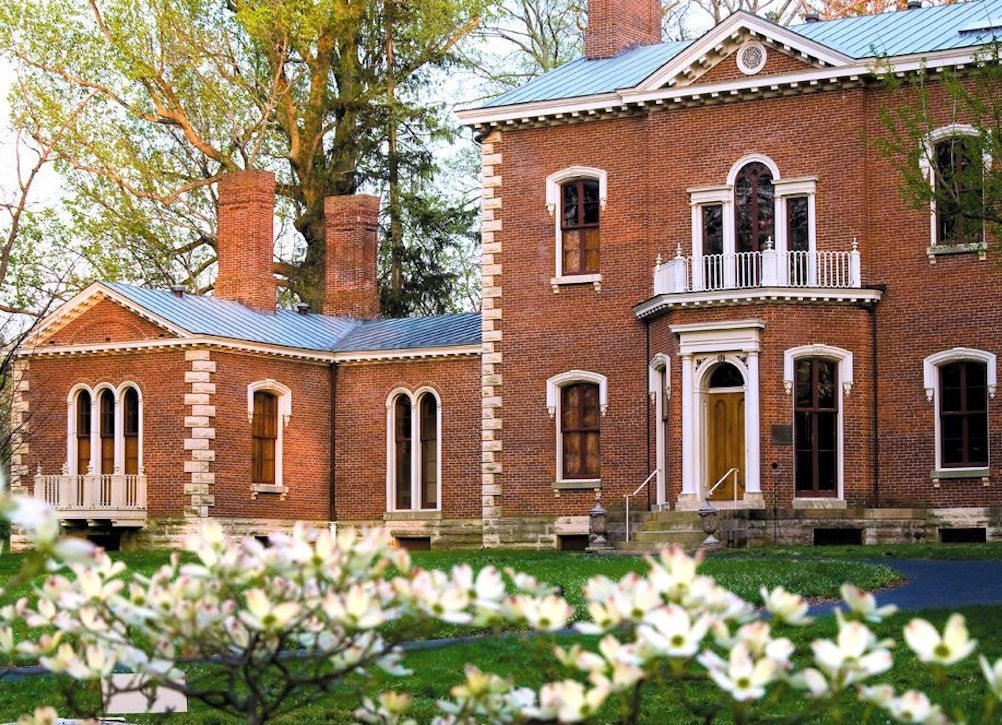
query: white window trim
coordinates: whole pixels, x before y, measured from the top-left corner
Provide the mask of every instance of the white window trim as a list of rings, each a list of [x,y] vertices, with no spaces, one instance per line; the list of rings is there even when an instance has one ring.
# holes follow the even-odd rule
[[[920,168],[934,192],[936,183],[935,146],[939,141],[956,136],[979,136],[976,128],[968,124],[952,123],[932,131],[923,139],[919,163]],[[982,225],[982,240],[973,244],[961,244],[945,243],[938,239],[938,229],[935,198],[930,203],[930,245],[927,253],[931,262],[935,262],[937,250],[949,249],[978,252],[981,259],[985,259],[984,225]],[[982,158],[984,170],[990,170],[992,163],[991,153],[984,152]]]
[[[248,422],[253,424],[254,401],[254,394],[259,391],[266,391],[274,394],[277,399],[277,413],[280,419],[280,423],[277,427],[275,462],[275,480],[274,484],[251,481],[251,489],[253,493],[278,493],[284,495],[288,493],[288,487],[284,485],[284,430],[287,426],[292,416],[292,392],[290,388],[270,378],[251,383],[247,387],[247,408]]]
[[[403,512],[442,512],[442,454],[443,446],[442,431],[443,409],[441,398],[437,390],[429,386],[423,386],[412,392],[406,388],[400,387],[393,389],[386,398],[387,424],[386,447],[386,509],[388,513]],[[431,395],[436,400],[437,412],[436,420],[438,444],[437,448],[436,471],[437,487],[435,508],[420,508],[421,466],[421,441],[420,401],[424,395]],[[411,479],[410,483],[412,507],[407,509],[396,509],[396,478],[395,403],[397,398],[403,396],[409,401],[411,409]]]
[[[599,401],[601,416],[605,418],[608,408],[608,384],[607,377],[599,373],[582,370],[571,370],[550,377],[546,383],[546,406],[550,419],[555,421],[556,458],[556,486],[566,488],[598,488],[601,484],[601,478],[591,479],[566,479],[563,475],[561,418],[560,413],[561,388],[576,383],[589,383],[597,385],[599,390]]]
[[[100,416],[99,397],[103,391],[108,390],[112,393],[114,404],[114,475],[122,474],[125,467],[124,422],[124,393],[129,388],[135,389],[139,405],[137,470],[140,475],[144,474],[143,459],[143,433],[144,419],[142,390],[138,384],[130,380],[120,383],[117,388],[107,382],[101,383],[94,387],[81,383],[73,385],[67,395],[67,458],[62,472],[69,475],[96,475],[100,467]],[[77,450],[78,442],[76,432],[76,404],[79,393],[84,391],[90,395],[90,418],[91,422],[90,445],[91,453],[87,471],[79,471],[77,463]]]
[[[786,206],[787,199],[800,196],[808,197],[808,250],[812,257],[817,253],[816,218],[816,195],[817,177],[781,178],[778,167],[772,159],[762,154],[753,153],[743,156],[730,168],[725,185],[689,188],[692,231],[692,260],[691,270],[693,288],[702,288],[702,265],[699,260],[703,257],[702,218],[702,206],[721,205],[723,217],[723,253],[726,259],[733,259],[736,252],[736,240],[734,194],[734,185],[738,174],[743,167],[750,163],[756,162],[764,164],[773,176],[775,234],[773,247],[777,253],[786,253],[789,247]],[[735,272],[732,264],[724,266],[725,286],[733,285]],[[778,267],[780,286],[787,285],[788,265],[782,264]],[[810,286],[815,283],[816,265],[808,265]]]
[[[602,278],[600,273],[577,275],[565,275],[562,266],[562,250],[561,215],[557,212],[561,204],[561,187],[566,182],[579,179],[593,179],[598,181],[600,213],[604,213],[607,202],[607,171],[597,168],[575,165],[557,171],[547,177],[545,186],[546,204],[549,213],[555,220],[555,275],[550,281],[553,291],[558,294],[561,285],[591,284],[600,291]]]
[[[837,361],[839,365],[839,376],[843,397],[849,397],[854,381],[853,370],[853,353],[843,348],[817,343],[786,349],[784,353],[784,375],[783,382],[785,391],[788,395],[792,394],[795,381],[795,363],[798,359],[807,357],[822,358]]]
[[[819,358],[837,362],[842,398],[849,397],[853,384],[853,353],[842,348],[816,343],[790,348],[784,351],[783,385],[786,393],[792,396],[795,384],[795,367],[797,360],[805,358]],[[844,500],[844,401],[839,402],[837,417],[837,445],[836,500]],[[831,501],[831,497],[798,496],[794,485],[794,499],[798,501],[813,500]],[[791,400],[791,404],[795,407],[795,400]]]
[[[930,355],[923,360],[923,382],[927,400],[934,403],[935,468],[932,476],[938,479],[941,472],[945,478],[951,473],[955,477],[958,472],[968,471],[975,475],[982,475],[991,465],[991,447],[989,446],[989,463],[988,467],[958,468],[954,467],[942,468],[940,417],[939,367],[953,362],[968,361],[983,362],[986,366],[986,385],[989,399],[995,399],[997,387],[997,358],[995,354],[973,348],[957,347]]]

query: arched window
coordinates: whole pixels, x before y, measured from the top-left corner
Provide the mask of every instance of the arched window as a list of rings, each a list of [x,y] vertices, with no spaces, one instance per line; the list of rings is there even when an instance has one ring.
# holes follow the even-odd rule
[[[795,487],[797,496],[820,497],[837,497],[839,456],[838,446],[839,408],[840,387],[838,377],[838,362],[820,358],[799,358],[795,362],[794,409]]]
[[[253,393],[252,440],[252,483],[274,485],[276,481],[276,452],[279,426],[277,396],[269,390],[258,390]]]
[[[986,366],[984,362],[972,360],[963,360],[939,366],[939,388],[940,464],[942,468],[976,468],[988,466],[988,422],[987,405],[988,399]]]
[[[586,178],[565,182],[561,187],[561,238],[562,270],[564,275],[594,274],[599,272],[599,244],[600,208],[599,183],[597,179]]]
[[[997,358],[993,353],[971,348],[957,347],[930,355],[923,361],[923,376],[927,397],[935,402],[936,470],[977,470],[977,475],[986,475],[989,464],[989,437],[988,400],[995,397],[997,381]]]
[[[421,495],[421,509],[433,509],[437,507],[438,476],[439,442],[438,407],[436,398],[431,393],[426,393],[421,396],[419,405],[420,411],[421,475],[420,487]]]
[[[423,510],[435,510],[440,507],[441,463],[441,419],[440,404],[437,396],[431,389],[419,390],[415,395],[404,389],[399,389],[390,394],[387,402],[388,424],[387,468],[388,500],[392,511]]]
[[[89,472],[91,452],[90,442],[91,438],[91,409],[92,405],[90,391],[81,389],[76,395],[75,410],[75,433],[76,449],[75,462],[76,468],[74,472],[78,475],[84,475]]]
[[[113,391],[109,389],[104,389],[99,394],[99,429],[100,451],[100,468],[98,472],[105,475],[115,473],[115,446],[116,432],[115,397]]]
[[[140,402],[138,390],[132,386],[125,389],[123,398],[124,473],[128,475],[138,474],[140,470],[140,453],[139,449],[140,433]]]
[[[734,185],[735,205],[735,235],[737,252],[757,252],[763,248],[767,239],[775,239],[775,196],[772,171],[763,163],[756,161],[747,164],[741,168],[736,177]]]
[[[395,451],[394,462],[395,508],[399,510],[412,509],[412,460],[413,456],[412,443],[412,434],[413,424],[411,412],[411,401],[409,396],[399,395],[394,404],[394,433]]]
[[[560,421],[562,445],[562,479],[600,479],[601,471],[600,442],[600,422],[599,385],[583,382],[566,385],[561,388]]]
[[[933,146],[935,205],[935,244],[963,244],[983,241],[983,178],[983,169],[977,160],[979,155],[975,137],[967,134],[956,134],[938,141]]]

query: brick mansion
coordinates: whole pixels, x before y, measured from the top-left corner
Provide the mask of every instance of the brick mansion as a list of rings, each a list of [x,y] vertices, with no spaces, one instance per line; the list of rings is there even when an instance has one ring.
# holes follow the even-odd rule
[[[12,462],[12,488],[50,501],[67,527],[124,547],[169,546],[208,516],[237,534],[262,535],[298,522],[387,527],[407,547],[580,547],[587,539],[590,511],[598,498],[609,511],[614,541],[635,547],[702,537],[696,512],[708,499],[721,513],[721,539],[730,544],[983,540],[1002,538],[1002,402],[996,399],[998,353],[1002,351],[1002,268],[995,245],[955,208],[909,206],[900,194],[901,173],[872,142],[887,134],[880,111],[909,101],[909,86],[894,92],[878,77],[877,64],[905,79],[926,71],[934,124],[919,162],[932,185],[962,166],[996,162],[967,155],[962,139],[977,129],[954,114],[935,70],[969,68],[979,48],[1002,32],[1002,0],[982,0],[784,27],[739,11],[693,41],[662,42],[658,0],[589,0],[584,56],[459,116],[475,132],[482,154],[482,310],[476,313],[405,319],[380,319],[376,261],[378,198],[362,195],[327,198],[322,309],[275,309],[273,174],[252,169],[224,176],[218,187],[218,273],[212,297],[97,280],[42,321],[23,344],[16,365],[14,421],[24,434]]]

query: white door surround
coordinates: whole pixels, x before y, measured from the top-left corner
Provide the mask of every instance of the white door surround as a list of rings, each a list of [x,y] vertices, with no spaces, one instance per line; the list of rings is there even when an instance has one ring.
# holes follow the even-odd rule
[[[766,324],[762,320],[750,319],[671,326],[671,331],[678,336],[682,375],[682,489],[676,504],[677,509],[697,509],[702,505],[707,482],[702,480],[707,469],[705,443],[706,424],[704,406],[707,401],[709,372],[719,363],[727,362],[735,366],[744,377],[745,409],[745,497],[737,503],[744,507],[762,507],[763,503],[760,479],[760,424],[759,364],[760,335]]]

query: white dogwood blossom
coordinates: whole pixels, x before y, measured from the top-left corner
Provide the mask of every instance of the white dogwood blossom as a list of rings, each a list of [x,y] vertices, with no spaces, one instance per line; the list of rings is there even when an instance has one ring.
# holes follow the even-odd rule
[[[921,661],[946,665],[951,665],[969,656],[976,649],[977,641],[970,639],[964,617],[959,614],[952,614],[948,620],[942,636],[928,621],[918,618],[911,620],[904,630],[904,636],[907,644]]]

